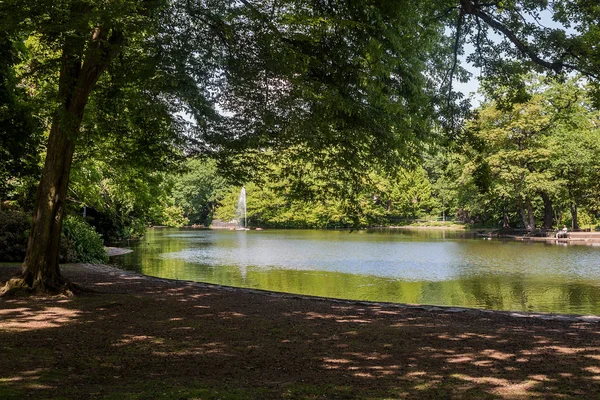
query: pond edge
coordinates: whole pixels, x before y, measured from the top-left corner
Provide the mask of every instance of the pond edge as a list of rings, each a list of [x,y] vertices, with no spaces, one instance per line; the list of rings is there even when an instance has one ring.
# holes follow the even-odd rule
[[[409,309],[448,313],[473,313],[501,315],[516,318],[537,319],[551,321],[600,323],[600,315],[557,314],[553,313],[493,310],[464,307],[432,305],[368,301],[341,299],[310,295],[297,294],[259,289],[245,288],[201,282],[155,277],[121,269],[114,265],[100,264],[79,264],[85,267],[108,273],[113,276],[126,277],[134,276],[171,285],[178,284],[209,288],[226,291],[246,293],[270,296],[278,298],[324,301],[339,304],[374,306],[403,309]]]

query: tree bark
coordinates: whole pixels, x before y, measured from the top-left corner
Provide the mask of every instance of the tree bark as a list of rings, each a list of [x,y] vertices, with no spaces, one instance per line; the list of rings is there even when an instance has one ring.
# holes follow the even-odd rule
[[[123,38],[119,32],[115,32],[108,38],[108,30],[98,26],[93,32],[88,42],[74,36],[65,40],[62,52],[62,61],[59,82],[59,93],[62,103],[54,116],[48,141],[46,159],[41,180],[36,193],[36,205],[24,263],[22,267],[21,276],[11,280],[0,292],[0,296],[23,290],[31,292],[52,293],[70,292],[73,286],[61,276],[59,265],[59,254],[62,222],[71,166],[85,108],[91,91],[102,73],[120,48]]]
[[[522,220],[524,229],[527,229],[528,223],[528,222],[522,200],[520,200],[518,201],[519,213],[520,214]]]
[[[519,208],[523,223],[524,227],[527,231],[533,231],[535,228],[535,220],[531,203],[529,200],[519,200]]]
[[[577,205],[573,200],[570,204],[570,208],[572,219],[572,230],[579,230],[578,215],[578,210]]]
[[[36,206],[25,259],[22,271],[22,278],[26,286],[34,290],[53,292],[60,292],[67,282],[61,276],[58,263],[63,214],[71,164],[75,147],[75,139],[69,139],[70,134],[77,133],[81,120],[78,121],[77,130],[62,125],[55,117],[48,142],[47,156],[41,180],[37,190],[36,199]]]
[[[510,227],[510,219],[508,214],[505,210],[503,213],[503,229],[509,229]]]
[[[547,193],[541,193],[541,195],[544,205],[544,216],[543,229],[547,230],[552,229],[553,223],[553,211],[552,202],[550,198]]]

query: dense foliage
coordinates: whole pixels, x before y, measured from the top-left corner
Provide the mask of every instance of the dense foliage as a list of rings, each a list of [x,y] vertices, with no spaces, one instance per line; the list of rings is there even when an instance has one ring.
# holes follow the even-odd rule
[[[591,105],[590,92],[583,81],[574,78],[563,82],[531,75],[525,79],[527,95],[523,102],[514,102],[509,109],[491,99],[504,97],[506,93],[496,93],[468,119],[462,137],[449,148],[433,147],[423,155],[424,165],[410,170],[399,169],[394,176],[365,173],[363,178],[370,181],[369,190],[358,194],[360,212],[357,219],[351,219],[343,201],[333,196],[327,196],[329,185],[341,184],[335,181],[320,182],[305,164],[302,168],[303,184],[322,196],[298,199],[291,194],[292,181],[272,176],[260,185],[247,185],[249,226],[282,227],[334,227],[363,226],[400,223],[417,218],[458,220],[476,226],[527,229],[552,229],[567,223],[573,229],[594,227],[600,222],[598,188],[600,176],[600,114]],[[239,187],[235,187],[221,202],[216,214],[217,218],[227,221],[234,219]]]
[[[588,92],[580,83],[574,80],[563,83],[547,80],[534,79],[528,86],[528,101],[514,104],[510,109],[499,108],[497,103],[493,101],[482,106],[477,114],[467,125],[467,136],[463,148],[463,173],[462,178],[471,189],[470,201],[464,203],[467,209],[478,203],[471,211],[471,215],[478,215],[482,221],[494,222],[503,221],[504,226],[519,226],[529,230],[541,227],[549,229],[553,226],[567,222],[575,229],[579,229],[579,210],[583,209],[585,215],[597,217],[597,185],[600,169],[599,159],[600,151],[600,114],[591,107]],[[513,219],[515,215],[521,218],[518,222]]]
[[[78,217],[68,216],[64,221],[61,241],[60,256],[61,262],[75,262],[98,263],[106,262],[108,258],[104,246],[104,242],[101,236],[88,224]],[[29,231],[31,227],[31,216],[26,212],[14,211],[0,211],[0,261],[15,262],[22,262],[25,256]]]
[[[19,84],[18,78],[12,67],[26,57],[25,45],[6,36],[0,30],[0,209],[2,206],[2,202],[8,200],[18,201],[22,204],[31,207],[33,202],[32,192],[39,177],[40,169],[39,162],[41,150],[42,133],[40,124],[33,115],[33,107],[30,103],[31,98]]]
[[[189,224],[209,226],[212,221],[215,210],[218,205],[230,188],[225,179],[219,175],[216,167],[214,161],[191,159],[186,163],[184,172],[174,178],[174,184],[172,190],[173,201],[176,207],[182,211],[184,217]]]
[[[101,236],[91,227],[84,221],[77,217],[69,216],[64,219],[61,244],[62,248],[61,257],[63,262],[100,263],[104,263],[108,261],[108,257],[104,247],[104,242]]]
[[[412,170],[402,170],[390,178],[385,178],[372,173],[365,177],[371,181],[370,190],[357,194],[359,209],[348,212],[349,204],[340,198],[321,196],[310,199],[299,199],[291,195],[289,181],[267,181],[260,186],[251,183],[246,185],[248,226],[255,227],[304,228],[349,228],[395,224],[404,224],[408,221],[432,215],[436,215],[440,208],[432,194],[431,185],[423,168]],[[238,217],[236,211],[240,187],[234,187],[221,201],[214,217],[224,221],[231,221]],[[319,188],[322,193],[326,192],[326,188]]]
[[[28,232],[31,226],[31,219],[29,215],[25,213],[17,211],[2,211],[0,214],[0,261],[9,261],[20,262],[24,259],[27,243]]]

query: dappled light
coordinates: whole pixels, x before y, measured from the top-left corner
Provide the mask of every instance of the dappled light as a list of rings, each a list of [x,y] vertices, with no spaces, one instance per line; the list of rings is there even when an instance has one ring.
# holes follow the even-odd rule
[[[18,387],[22,387],[31,390],[47,390],[52,389],[55,387],[46,384],[42,384],[38,382],[40,379],[42,373],[46,373],[49,371],[46,369],[33,369],[35,370],[24,371],[16,375],[10,375],[0,378],[0,388],[1,385]]]
[[[125,335],[119,342],[114,344],[114,346],[123,346],[130,345],[134,343],[144,343],[152,345],[157,344],[155,345],[160,345],[164,343],[164,339],[150,336],[142,335],[136,335],[138,336],[130,335]]]
[[[480,384],[492,386],[490,393],[497,394],[503,397],[515,398],[516,397],[527,397],[536,395],[531,390],[542,383],[534,380],[527,380],[517,383],[502,379],[491,377],[474,377],[458,374],[452,377],[476,384]]]
[[[75,321],[82,315],[81,311],[60,307],[43,307],[27,308],[23,307],[19,308],[12,308],[0,309],[0,321],[7,321],[2,324],[2,329],[8,331],[22,331],[55,328]]]
[[[514,399],[518,398],[579,397],[582,393],[596,393],[600,387],[600,337],[596,323],[512,317],[508,314],[465,310],[460,313],[435,309],[333,301],[219,288],[208,285],[145,278],[125,279],[96,271],[69,267],[65,270],[75,282],[96,288],[96,292],[69,299],[3,299],[0,308],[0,391],[8,388],[16,393],[33,393],[37,397],[89,398],[138,391],[140,376],[151,387],[189,388],[190,382],[212,390],[220,385],[247,390],[266,390],[267,396],[257,395],[251,398],[283,398],[296,390],[328,393],[323,398],[445,398],[452,397]]]

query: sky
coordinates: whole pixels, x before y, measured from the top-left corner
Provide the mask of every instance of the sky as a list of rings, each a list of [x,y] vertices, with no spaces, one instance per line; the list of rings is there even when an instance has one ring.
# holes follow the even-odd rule
[[[481,74],[480,69],[475,67],[466,61],[467,56],[475,51],[475,47],[470,43],[465,45],[464,54],[459,56],[460,64],[472,74],[471,79],[467,82],[459,82],[455,81],[454,86],[456,90],[462,92],[466,97],[470,97],[472,100],[472,106],[477,107],[483,100],[483,96],[478,92],[479,88],[479,83],[478,78]],[[560,29],[564,30],[569,34],[578,34],[574,27],[566,27],[552,20],[552,13],[549,9],[539,14],[538,23],[547,28],[554,29]],[[499,41],[501,37],[499,34],[493,34],[490,36],[493,41]],[[533,21],[531,17],[525,16],[526,20]]]

